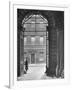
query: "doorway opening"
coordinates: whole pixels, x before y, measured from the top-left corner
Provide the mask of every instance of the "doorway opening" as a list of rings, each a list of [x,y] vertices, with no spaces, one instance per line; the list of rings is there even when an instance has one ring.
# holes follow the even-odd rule
[[[39,69],[41,70],[37,73],[41,72],[41,74],[45,72],[46,67],[48,67],[49,59],[49,46],[48,33],[48,29],[47,31],[48,27],[47,29],[48,25],[48,22],[46,18],[45,18],[40,14],[32,14],[30,15],[25,17],[22,22],[23,29],[24,33],[23,32],[24,36],[24,64],[27,58],[28,62],[29,70],[32,69],[30,70],[34,70],[34,72],[38,72],[35,70]],[[24,71],[25,69],[25,64],[24,66]],[[40,66],[41,68],[39,68]],[[42,70],[40,69],[42,68]]]

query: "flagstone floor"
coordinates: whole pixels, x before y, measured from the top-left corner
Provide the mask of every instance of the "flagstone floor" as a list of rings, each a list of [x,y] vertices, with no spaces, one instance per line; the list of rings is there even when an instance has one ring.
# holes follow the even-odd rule
[[[45,71],[45,66],[47,65],[43,64],[40,65],[40,64],[35,65],[37,64],[33,65],[30,65],[28,71],[26,72],[28,73],[21,76],[22,77],[18,77],[18,81],[29,80],[37,80],[48,79],[52,79],[52,77],[50,77],[46,76]]]

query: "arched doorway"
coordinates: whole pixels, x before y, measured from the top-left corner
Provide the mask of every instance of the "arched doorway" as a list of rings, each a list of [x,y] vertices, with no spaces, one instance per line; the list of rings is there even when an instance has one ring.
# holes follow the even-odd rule
[[[48,32],[48,27],[47,29],[48,25],[48,22],[46,18],[45,18],[40,14],[32,14],[30,15],[25,17],[22,22],[23,29],[24,33],[23,31],[24,37],[24,63],[27,57],[28,59],[27,58],[30,67],[30,65],[38,64],[36,65],[40,64],[38,65],[43,65],[44,63],[44,67],[48,67],[49,59],[49,48],[47,47],[49,47]],[[43,74],[45,72],[44,70]]]

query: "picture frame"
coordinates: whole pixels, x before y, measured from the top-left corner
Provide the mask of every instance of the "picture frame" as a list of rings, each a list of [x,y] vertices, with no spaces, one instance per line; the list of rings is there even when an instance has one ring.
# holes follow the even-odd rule
[[[46,6],[44,5],[26,5],[22,2],[9,2],[9,32],[10,30],[9,35],[9,39],[10,37],[9,42],[9,69],[10,67],[9,72],[9,84],[10,88],[26,87],[30,87],[43,86],[58,85],[62,85],[69,84],[70,78],[70,74],[68,73],[70,73],[69,69],[70,71],[69,56],[69,6],[59,5],[50,5],[50,4]],[[65,77],[64,79],[60,79],[46,80],[42,80],[26,81],[17,81],[17,9],[32,9],[36,10],[34,9],[47,10],[64,11],[64,53],[65,67],[64,65],[65,71]]]

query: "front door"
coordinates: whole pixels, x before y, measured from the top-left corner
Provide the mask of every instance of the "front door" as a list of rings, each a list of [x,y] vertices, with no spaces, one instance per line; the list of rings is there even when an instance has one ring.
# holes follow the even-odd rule
[[[33,52],[31,55],[31,64],[35,64],[35,54]]]

